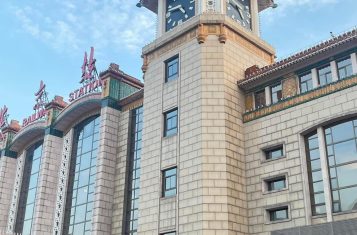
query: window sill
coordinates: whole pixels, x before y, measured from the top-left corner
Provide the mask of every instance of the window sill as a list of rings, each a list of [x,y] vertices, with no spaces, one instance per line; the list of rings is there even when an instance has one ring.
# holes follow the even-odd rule
[[[280,220],[272,221],[267,221],[266,220],[265,225],[275,224],[289,222],[291,221],[291,218],[287,218],[289,219]]]
[[[327,214],[320,214],[318,215],[313,215],[312,218],[313,219],[326,218],[327,216]]]
[[[277,190],[267,191],[263,192],[263,195],[268,195],[281,192],[287,191],[290,189],[288,188],[285,188]]]
[[[357,210],[348,210],[350,211],[337,212],[333,212],[332,215],[335,216],[348,214],[357,213]]]
[[[275,159],[271,159],[265,160],[267,159],[261,160],[261,164],[264,164],[276,161],[284,159],[286,159],[286,155],[283,156]]]
[[[173,196],[163,196],[159,199],[163,201],[175,199],[176,197],[176,195],[171,195]]]
[[[174,134],[163,136],[163,139],[169,139],[174,137],[177,136],[177,133]]]

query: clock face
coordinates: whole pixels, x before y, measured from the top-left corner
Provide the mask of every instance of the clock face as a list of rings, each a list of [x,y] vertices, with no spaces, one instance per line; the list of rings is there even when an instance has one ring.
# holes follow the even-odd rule
[[[170,30],[176,26],[181,24],[195,15],[195,0],[166,0],[166,31]]]
[[[250,4],[250,0],[226,0],[227,4],[226,3],[227,9],[226,11],[228,16],[239,23],[244,27],[248,29],[251,29],[251,23]]]

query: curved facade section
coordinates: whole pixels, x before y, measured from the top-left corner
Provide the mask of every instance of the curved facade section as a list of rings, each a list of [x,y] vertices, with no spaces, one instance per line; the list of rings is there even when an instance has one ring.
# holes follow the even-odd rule
[[[54,128],[62,131],[66,131],[70,128],[79,120],[83,119],[83,116],[87,116],[100,112],[101,106],[101,93],[93,93],[95,94],[90,94],[83,97],[75,101],[68,106],[59,113],[54,124],[53,125]]]
[[[45,134],[46,125],[45,121],[39,121],[41,122],[36,122],[29,125],[19,131],[14,137],[11,144],[11,150],[16,152],[20,152],[21,151],[34,141],[34,140],[42,138]]]

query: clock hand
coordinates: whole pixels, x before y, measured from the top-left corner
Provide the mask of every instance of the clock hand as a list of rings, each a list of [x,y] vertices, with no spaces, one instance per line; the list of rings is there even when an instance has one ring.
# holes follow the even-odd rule
[[[168,12],[171,12],[176,10],[182,8],[182,5],[178,5],[174,7],[168,9]]]
[[[243,8],[240,3],[235,0],[229,0],[231,1],[241,10],[243,10]]]
[[[186,11],[185,11],[183,7],[180,7],[180,11],[185,14]]]

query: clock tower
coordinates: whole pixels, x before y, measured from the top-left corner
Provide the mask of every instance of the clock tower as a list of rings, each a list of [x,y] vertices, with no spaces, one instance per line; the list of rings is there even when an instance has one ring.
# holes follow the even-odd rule
[[[158,18],[156,39],[143,48],[143,68],[145,82],[144,101],[144,121],[140,187],[139,216],[137,227],[138,234],[241,234],[248,235],[253,228],[249,226],[248,215],[247,202],[247,186],[252,182],[247,182],[246,176],[255,172],[247,172],[245,167],[246,163],[244,148],[244,138],[250,133],[244,133],[242,114],[244,110],[244,95],[237,85],[238,81],[244,79],[246,69],[255,65],[264,66],[274,62],[274,49],[259,37],[259,12],[275,5],[272,0],[142,0],[138,4],[156,13]]]

